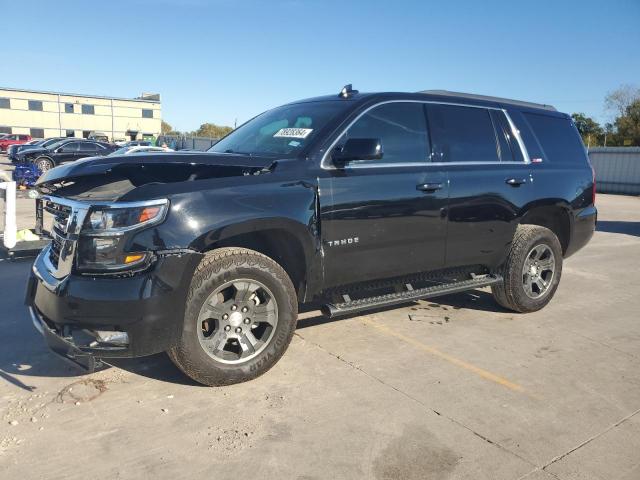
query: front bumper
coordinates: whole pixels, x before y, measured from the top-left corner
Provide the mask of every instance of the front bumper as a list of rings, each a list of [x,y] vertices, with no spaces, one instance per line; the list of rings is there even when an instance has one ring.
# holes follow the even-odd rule
[[[71,274],[60,280],[53,277],[46,260],[50,250],[47,246],[35,260],[28,283],[25,301],[30,310],[33,322],[53,351],[88,369],[94,369],[96,358],[136,357],[154,354],[166,350],[175,343],[181,330],[186,298],[192,275],[201,258],[201,254],[194,252],[165,253],[158,256],[157,260],[149,270],[126,277],[88,276]],[[101,341],[95,334],[102,331],[126,333],[127,344],[113,344]]]

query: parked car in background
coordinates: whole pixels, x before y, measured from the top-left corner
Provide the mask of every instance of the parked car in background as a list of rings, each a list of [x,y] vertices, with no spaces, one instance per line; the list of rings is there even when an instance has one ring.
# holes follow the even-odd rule
[[[45,140],[37,140],[33,139],[23,144],[13,144],[8,146],[6,150],[6,153],[9,159],[11,159],[13,153],[19,148],[29,147],[30,146],[37,145],[43,142]]]
[[[82,139],[71,138],[54,143],[44,148],[39,148],[27,150],[18,154],[18,161],[34,163],[42,173],[62,163],[74,161],[83,158],[97,156],[105,156],[116,150],[117,146],[108,143]]]
[[[1,138],[0,139],[0,152],[6,152],[7,148],[11,145],[18,144],[23,144],[28,142],[32,140],[32,136],[25,134],[8,134]]]
[[[151,141],[143,140],[135,140],[127,142],[122,146],[129,146],[127,147],[136,146],[152,146],[152,142]]]
[[[18,161],[18,154],[27,150],[34,149],[41,147],[46,147],[62,140],[67,139],[67,137],[55,137],[42,140],[33,140],[24,144],[20,145],[10,145],[7,150],[7,155],[9,159],[13,162]]]
[[[153,153],[172,152],[175,151],[167,147],[145,146],[126,146],[120,148],[109,154],[110,156],[119,155],[125,154],[125,155],[137,153]]]

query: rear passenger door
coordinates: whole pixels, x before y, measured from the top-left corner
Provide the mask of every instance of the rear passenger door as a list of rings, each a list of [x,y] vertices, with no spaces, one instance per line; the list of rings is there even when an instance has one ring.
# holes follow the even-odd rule
[[[83,158],[93,156],[99,156],[104,155],[105,149],[101,146],[95,143],[91,142],[81,142],[77,158]]]
[[[432,145],[432,162],[444,164],[448,172],[449,184],[449,197],[446,254],[446,267],[474,265],[495,266],[502,262],[512,240],[520,210],[533,198],[530,168],[505,112],[496,108],[442,104],[431,104],[427,106]]]

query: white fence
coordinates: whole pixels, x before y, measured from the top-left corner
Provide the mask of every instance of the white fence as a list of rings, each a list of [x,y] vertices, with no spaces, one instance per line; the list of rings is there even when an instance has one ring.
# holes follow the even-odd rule
[[[597,147],[589,150],[589,158],[595,170],[597,183],[597,188],[598,192],[607,193],[614,193],[636,195],[640,195],[640,147]]]

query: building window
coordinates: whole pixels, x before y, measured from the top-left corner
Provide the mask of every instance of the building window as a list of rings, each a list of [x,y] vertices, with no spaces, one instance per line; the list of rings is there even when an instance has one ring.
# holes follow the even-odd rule
[[[44,129],[40,128],[30,128],[30,134],[32,138],[37,138],[41,139],[45,137],[44,133]]]
[[[28,103],[28,109],[32,111],[43,111],[43,105],[42,101],[33,100],[29,100]]]
[[[142,118],[153,118],[153,110],[151,109],[142,109]]]
[[[89,105],[85,104],[86,105],[82,105],[82,114],[88,114],[92,115],[95,114],[94,107],[93,105]]]
[[[11,107],[9,98],[0,98],[0,108],[10,109]]]
[[[73,130],[66,130],[66,137],[75,137],[75,131]]]
[[[0,134],[11,134],[12,132],[12,128],[10,127],[0,126]]]
[[[88,139],[91,132],[92,131],[83,130],[82,134],[83,136],[83,138]]]
[[[65,113],[74,113],[74,107],[73,103],[65,103]]]

